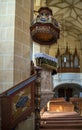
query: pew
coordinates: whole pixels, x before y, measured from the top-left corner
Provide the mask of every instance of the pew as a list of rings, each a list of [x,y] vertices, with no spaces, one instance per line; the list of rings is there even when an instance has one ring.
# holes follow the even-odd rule
[[[64,112],[63,111],[62,115],[62,117],[60,113],[60,117],[58,113],[58,117],[53,116],[54,112],[52,115],[52,113],[48,113],[52,116],[46,118],[44,117],[41,118],[40,126],[40,130],[82,130],[82,118],[79,114],[74,112],[74,115],[72,112],[72,115],[70,111],[68,116],[68,112],[66,116]]]
[[[82,114],[82,98],[80,96],[79,98],[71,97],[70,100],[70,102],[72,102],[74,106],[74,110],[81,114]]]
[[[68,102],[64,100],[66,99],[62,98],[58,98],[56,99],[57,98],[50,100],[49,103],[49,109],[47,109],[51,112],[67,112],[68,111],[69,112],[74,111],[74,104],[73,106],[72,102]]]

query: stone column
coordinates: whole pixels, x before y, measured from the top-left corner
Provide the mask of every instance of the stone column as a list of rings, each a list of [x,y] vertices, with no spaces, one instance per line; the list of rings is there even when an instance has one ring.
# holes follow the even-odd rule
[[[15,19],[15,0],[0,0],[0,93],[4,91],[12,86],[13,86],[13,80],[14,74],[13,76],[14,70],[14,35],[15,21],[14,23]]]
[[[30,35],[30,28],[32,13],[31,11],[33,10],[33,4],[31,3],[34,3],[30,0],[16,0],[16,4],[15,17],[15,34],[14,49],[14,83],[17,83],[29,77],[30,75],[30,67],[31,53],[31,49],[32,45],[31,45],[32,43]]]
[[[80,56],[80,71],[82,74],[82,59],[81,61],[82,57],[82,38],[80,38],[80,47],[81,51]]]
[[[30,29],[29,29],[31,21],[32,13],[31,13],[33,9],[33,1],[31,0],[1,0],[0,3],[0,93],[13,86],[21,81],[22,81],[30,76],[30,68],[31,50],[31,46]]]
[[[53,84],[51,72],[51,69],[49,69],[43,68],[41,74],[41,102],[40,109],[41,109],[46,106],[47,102],[51,99],[53,98]]]

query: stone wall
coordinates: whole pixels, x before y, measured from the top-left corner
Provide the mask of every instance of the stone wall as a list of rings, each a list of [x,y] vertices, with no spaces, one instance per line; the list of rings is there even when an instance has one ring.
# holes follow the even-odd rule
[[[13,51],[14,53],[14,28],[15,24],[14,26],[15,14],[15,0],[11,1],[12,0],[0,0],[0,93],[7,89],[13,85],[13,69],[14,55]]]
[[[32,45],[30,35],[30,28],[29,30],[31,18],[32,17],[31,13],[33,9],[33,7],[31,7],[33,2],[30,0],[0,0],[0,93],[20,82],[24,80],[30,76],[30,68],[31,52],[32,48],[31,50]]]
[[[31,53],[30,55],[31,45],[30,31],[29,27],[30,28],[31,12],[31,1],[29,0],[16,0],[16,4],[15,19],[15,36],[14,51],[14,76],[15,74],[14,79],[14,83],[20,82],[21,81],[29,77],[30,73],[30,57]]]

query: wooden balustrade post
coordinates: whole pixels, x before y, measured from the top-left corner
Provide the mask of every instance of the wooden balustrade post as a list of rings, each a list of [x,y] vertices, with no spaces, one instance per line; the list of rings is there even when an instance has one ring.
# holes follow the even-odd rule
[[[36,72],[37,76],[35,88],[35,130],[39,130],[40,124],[40,103],[41,89],[41,67],[36,67]]]

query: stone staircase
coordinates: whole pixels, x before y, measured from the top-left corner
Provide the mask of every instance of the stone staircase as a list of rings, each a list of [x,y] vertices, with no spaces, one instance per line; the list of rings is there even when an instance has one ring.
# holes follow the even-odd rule
[[[82,118],[78,113],[74,112],[57,112],[59,113],[55,112],[44,112],[43,116],[41,117],[40,130],[82,130]]]

